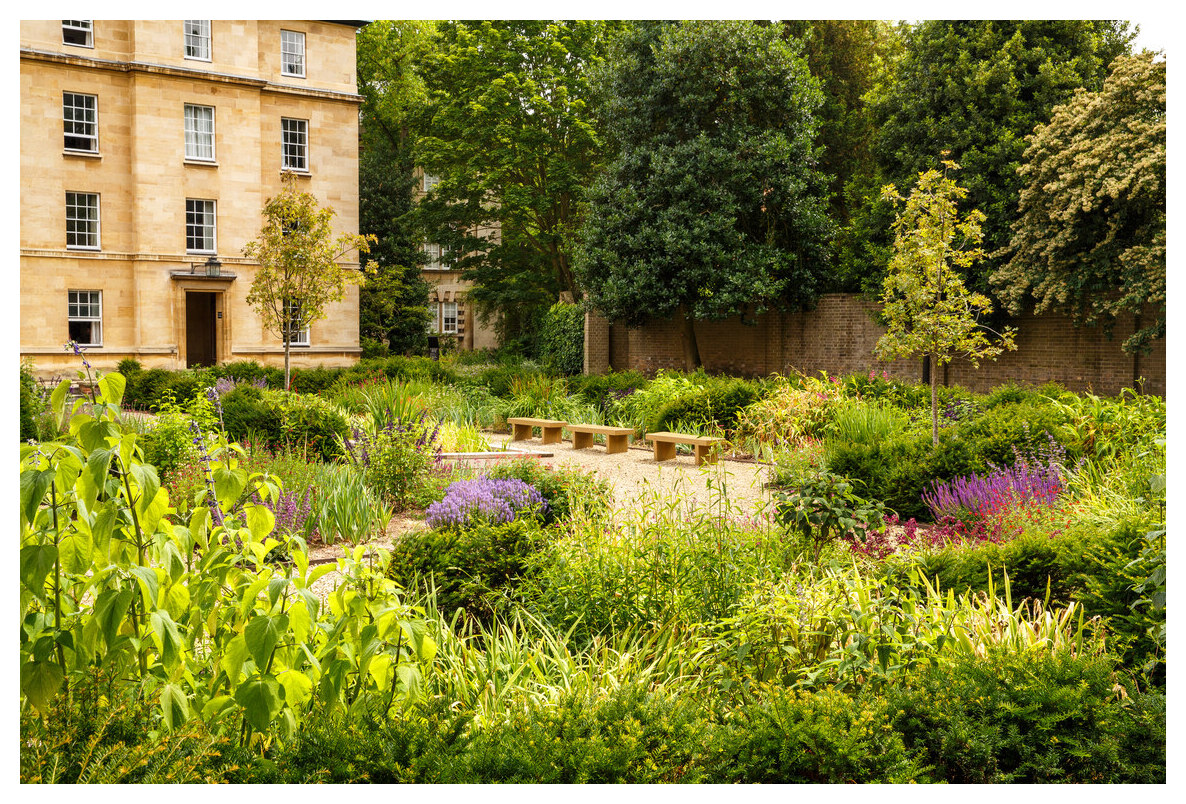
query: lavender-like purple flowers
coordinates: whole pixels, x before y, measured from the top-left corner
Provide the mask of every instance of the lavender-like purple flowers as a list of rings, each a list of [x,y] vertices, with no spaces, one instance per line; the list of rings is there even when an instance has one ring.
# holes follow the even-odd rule
[[[492,479],[484,477],[473,480],[461,480],[453,483],[446,489],[444,499],[430,506],[426,513],[426,523],[432,528],[447,527],[465,528],[481,522],[499,524],[513,521],[518,515],[544,509],[547,505],[538,491],[530,485],[518,479]]]
[[[984,516],[1006,506],[1035,503],[1051,505],[1063,489],[1061,473],[1055,465],[1041,466],[1020,462],[1007,469],[998,468],[982,477],[976,474],[955,478],[946,482],[935,481],[921,497],[938,519],[947,516],[958,516],[962,511]]]

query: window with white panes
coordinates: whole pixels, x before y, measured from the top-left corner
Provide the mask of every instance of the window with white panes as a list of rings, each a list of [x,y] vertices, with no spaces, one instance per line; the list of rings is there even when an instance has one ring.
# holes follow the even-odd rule
[[[99,194],[93,193],[65,192],[66,221],[66,248],[79,249],[92,249],[96,250],[100,248],[100,217]]]
[[[210,20],[183,20],[185,58],[207,61],[211,61],[211,45]]]
[[[82,346],[98,346],[102,344],[102,292],[93,290],[69,290],[68,295],[68,323],[69,339]]]
[[[423,176],[422,188],[425,193],[429,192],[437,186],[440,180],[439,177],[425,173]]]
[[[62,20],[62,28],[63,44],[85,47],[93,47],[93,20]]]
[[[450,251],[448,247],[433,243],[423,243],[423,250],[426,255],[427,260],[424,266],[425,270],[449,270],[451,266],[449,257]]]
[[[214,107],[185,104],[184,113],[185,159],[201,161],[215,161],[215,151]]]
[[[301,32],[295,32],[281,29],[281,49],[282,75],[305,77],[305,34]]]
[[[458,306],[456,302],[441,302],[439,305],[439,332],[443,334],[457,334],[458,330]]]
[[[216,253],[216,228],[215,201],[199,199],[186,199],[186,251],[193,253]]]
[[[308,120],[282,118],[282,168],[297,171],[308,171]]]
[[[68,92],[63,92],[63,108],[64,146],[66,150],[93,153],[97,153],[97,96]]]
[[[290,345],[295,346],[310,346],[310,329],[308,325],[301,327],[299,318],[301,309],[300,302],[293,301],[289,303],[290,316],[289,331],[292,336],[290,341]]]

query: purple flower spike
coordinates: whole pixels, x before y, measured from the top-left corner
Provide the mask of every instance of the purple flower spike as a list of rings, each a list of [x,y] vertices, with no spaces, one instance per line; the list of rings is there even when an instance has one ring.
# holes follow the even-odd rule
[[[431,527],[436,528],[449,526],[463,528],[482,522],[498,524],[513,521],[520,513],[546,509],[546,504],[538,491],[530,485],[518,479],[494,480],[486,477],[473,480],[461,480],[453,483],[446,489],[444,499],[430,506],[426,512],[425,522]]]

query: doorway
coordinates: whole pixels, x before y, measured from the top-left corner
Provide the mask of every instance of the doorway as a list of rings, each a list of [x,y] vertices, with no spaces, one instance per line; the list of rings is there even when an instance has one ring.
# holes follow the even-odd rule
[[[188,369],[198,366],[213,366],[217,361],[216,293],[206,292],[186,292],[186,365]]]

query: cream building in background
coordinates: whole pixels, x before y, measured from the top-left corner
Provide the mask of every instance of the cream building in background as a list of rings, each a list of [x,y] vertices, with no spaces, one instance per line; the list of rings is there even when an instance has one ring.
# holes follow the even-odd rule
[[[21,133],[20,303],[21,357],[32,359],[40,376],[74,372],[79,362],[62,348],[69,339],[86,345],[91,364],[108,371],[124,358],[138,359],[145,367],[175,368],[240,360],[282,365],[283,343],[264,328],[246,299],[256,267],[242,257],[243,246],[258,235],[265,201],[280,190],[282,172],[293,171],[321,205],[333,207],[337,232],[358,232],[358,97],[355,67],[355,35],[361,21],[185,21],[25,20],[20,27]],[[293,366],[342,365],[358,360],[358,289],[350,285],[347,295],[293,345]]]

